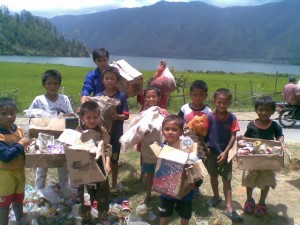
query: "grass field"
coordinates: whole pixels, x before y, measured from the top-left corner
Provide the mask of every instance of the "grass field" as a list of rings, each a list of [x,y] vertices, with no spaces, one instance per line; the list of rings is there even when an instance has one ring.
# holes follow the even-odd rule
[[[41,83],[42,74],[49,69],[56,69],[60,71],[63,77],[62,86],[64,89],[64,93],[70,97],[74,108],[78,107],[82,87],[85,76],[87,72],[95,68],[78,67],[61,65],[43,64],[20,63],[0,62],[0,96],[9,96],[17,98],[20,113],[29,106],[35,96],[43,94],[44,90]],[[252,104],[253,96],[270,95],[281,101],[282,97],[280,93],[285,83],[287,83],[287,75],[281,74],[276,79],[276,75],[268,74],[250,73],[238,74],[215,72],[196,72],[186,71],[184,74],[190,82],[197,79],[201,79],[207,82],[209,89],[209,96],[206,103],[210,105],[213,91],[221,87],[229,88],[233,93],[233,102],[232,106],[233,110],[238,111],[252,110]],[[180,93],[173,92],[169,104],[169,112],[178,112],[184,101],[182,89]],[[135,98],[129,98],[130,111],[137,112],[139,108]],[[155,71],[142,71],[145,81],[154,75]],[[184,73],[177,71],[173,71],[174,75]],[[185,101],[189,101],[188,95]],[[185,93],[189,92],[187,87]]]

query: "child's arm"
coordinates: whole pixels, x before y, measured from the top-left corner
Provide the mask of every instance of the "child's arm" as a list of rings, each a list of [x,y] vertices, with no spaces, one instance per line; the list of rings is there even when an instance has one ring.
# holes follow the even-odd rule
[[[117,114],[116,112],[112,114],[113,121],[114,120],[119,120],[124,121],[128,119],[129,118],[129,114]]]
[[[221,165],[227,160],[227,158],[229,151],[233,146],[236,139],[236,131],[232,131],[231,134],[230,140],[225,150],[218,156],[218,160],[217,163]]]
[[[29,146],[30,142],[31,141],[27,138],[22,138],[19,142],[12,146],[6,145],[8,144],[0,140],[0,161],[7,162],[9,162],[14,159],[19,155],[25,152],[23,151]]]

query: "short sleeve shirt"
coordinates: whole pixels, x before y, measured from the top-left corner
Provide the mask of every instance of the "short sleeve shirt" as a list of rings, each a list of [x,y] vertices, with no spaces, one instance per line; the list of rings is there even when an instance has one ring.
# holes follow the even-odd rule
[[[103,83],[102,80],[101,72],[100,72],[99,68],[95,68],[97,69],[91,71],[86,75],[83,87],[82,88],[82,96],[90,96],[91,94],[94,96],[104,91],[105,88]]]
[[[244,135],[245,137],[252,138],[256,138],[270,140],[274,140],[275,137],[277,139],[283,136],[282,128],[280,126],[277,122],[271,120],[269,126],[266,128],[261,128],[257,125],[255,121],[252,121],[248,124],[247,129]]]
[[[200,116],[204,114],[207,114],[212,112],[210,108],[206,106],[199,110],[193,109],[190,103],[189,103],[182,106],[178,115],[184,119],[186,123],[187,123],[192,120],[195,116]]]

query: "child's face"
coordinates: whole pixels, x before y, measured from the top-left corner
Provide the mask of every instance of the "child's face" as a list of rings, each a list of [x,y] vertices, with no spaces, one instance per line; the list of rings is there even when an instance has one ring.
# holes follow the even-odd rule
[[[216,107],[216,112],[222,113],[227,112],[228,109],[231,103],[231,101],[228,96],[224,95],[218,95],[213,101],[213,102]]]
[[[86,128],[90,129],[94,129],[95,128],[99,125],[100,121],[100,115],[99,111],[95,111],[89,110],[83,113],[85,114],[80,118]]]
[[[58,91],[60,87],[60,85],[59,80],[53,77],[48,77],[46,81],[44,85],[43,85],[46,90],[47,94],[51,96],[53,96],[57,95]]]
[[[98,58],[94,60],[96,61],[94,61],[97,66],[100,70],[101,72],[108,64],[108,60],[110,60],[106,57],[102,57],[104,58]]]
[[[179,138],[183,133],[183,129],[182,129],[174,122],[170,121],[170,122],[165,123],[162,129],[162,132],[165,139],[168,143],[170,145],[174,144]]]
[[[12,106],[8,106],[6,107],[0,108],[0,126],[3,128],[10,130],[16,119],[16,109]]]
[[[157,106],[159,105],[160,97],[158,96],[156,91],[154,90],[149,90],[146,92],[145,99],[147,106]]]
[[[270,106],[260,105],[258,106],[257,107],[256,112],[258,116],[261,121],[269,121],[270,117],[272,116],[274,112],[272,108]]]
[[[103,78],[103,83],[106,89],[115,89],[118,81],[117,76],[113,73],[108,72],[108,73],[105,74]]]
[[[202,89],[195,88],[190,92],[190,96],[193,106],[196,107],[202,107],[207,96],[207,92],[206,91]]]

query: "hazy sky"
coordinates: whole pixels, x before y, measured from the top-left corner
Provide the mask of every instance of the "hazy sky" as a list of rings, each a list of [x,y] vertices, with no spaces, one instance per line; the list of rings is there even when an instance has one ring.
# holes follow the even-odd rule
[[[98,11],[101,11],[118,8],[128,7],[128,8],[145,6],[152,5],[160,0],[83,0],[85,1],[79,0],[0,0],[0,5],[4,5],[8,7],[11,12],[19,12],[24,9],[31,12],[34,15],[42,16],[47,17],[52,17],[58,15],[63,15],[67,14],[71,15],[80,14],[90,13]],[[236,6],[246,6],[259,5],[271,2],[277,2],[281,0],[197,0],[209,4],[221,7]],[[189,2],[191,1],[185,0],[167,0],[174,2]]]

